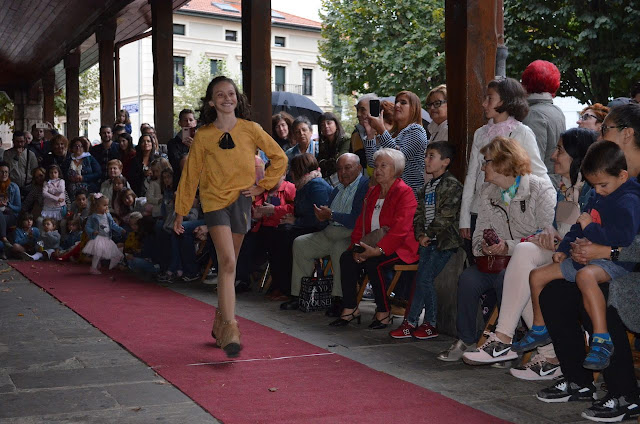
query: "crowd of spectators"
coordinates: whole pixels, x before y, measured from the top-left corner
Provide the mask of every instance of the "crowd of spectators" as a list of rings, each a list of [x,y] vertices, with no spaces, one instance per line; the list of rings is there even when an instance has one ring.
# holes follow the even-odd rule
[[[431,339],[438,336],[437,297],[433,282],[459,248],[466,251],[470,264],[458,277],[457,340],[436,359],[478,365],[516,360],[518,351],[536,349],[533,360],[510,369],[511,375],[526,380],[558,380],[536,395],[543,402],[595,400],[591,369],[602,370],[609,394],[584,411],[584,418],[599,421],[637,417],[638,392],[626,330],[639,331],[640,285],[633,265],[614,273],[606,262],[637,262],[638,228],[634,215],[625,223],[626,238],[613,237],[607,211],[620,186],[639,199],[634,180],[640,171],[640,106],[633,101],[610,109],[598,103],[583,109],[576,129],[565,130],[565,116],[552,102],[561,80],[559,70],[549,62],[535,61],[523,72],[522,81],[502,77],[488,83],[482,106],[487,123],[474,133],[464,185],[449,172],[450,164],[467,159],[448,141],[447,86],[437,85],[423,102],[432,122],[423,121],[421,99],[410,91],[400,91],[392,104],[371,93],[361,97],[356,104],[358,123],[354,129],[344,127],[336,115],[324,112],[316,122],[320,134],[315,138],[310,118],[279,113],[272,117],[272,134],[290,161],[287,171],[273,189],[252,198],[251,226],[237,260],[236,291],[250,290],[254,272],[263,270],[267,263],[273,280],[267,298],[280,301],[282,310],[298,309],[302,278],[311,276],[325,256],[331,259],[333,280],[331,326],[342,327],[361,322],[357,293],[366,275],[377,307],[369,329],[386,329],[392,324],[393,316],[387,291],[390,269],[396,264],[418,264],[417,276],[395,292],[408,297],[402,323],[388,333],[393,338]],[[197,194],[180,235],[173,231],[176,214],[175,195],[199,123],[193,111],[185,108],[179,115],[177,135],[166,143],[159,143],[152,126],[143,123],[140,137],[134,145],[128,113],[121,111],[115,124],[100,126],[100,143],[92,147],[87,137],[66,138],[49,127],[13,133],[13,147],[5,151],[0,166],[0,253],[25,259],[91,262],[91,272],[99,274],[102,260],[167,283],[202,280],[211,270],[203,265],[216,258]],[[500,313],[497,327],[479,347],[478,304],[489,291],[495,293]],[[530,290],[529,274],[540,275],[536,268],[561,261],[569,262],[553,280]],[[618,157],[619,168],[593,165],[582,173],[591,148]],[[255,177],[259,182],[270,163],[266,152],[255,151]],[[597,263],[600,268],[595,286],[581,283]],[[522,341],[513,340],[522,317],[529,331]],[[580,325],[592,335],[586,353]],[[583,367],[587,351],[592,361]],[[373,117],[371,106],[377,104],[378,113]],[[558,244],[567,249],[558,257]],[[582,238],[570,237],[578,231]]]

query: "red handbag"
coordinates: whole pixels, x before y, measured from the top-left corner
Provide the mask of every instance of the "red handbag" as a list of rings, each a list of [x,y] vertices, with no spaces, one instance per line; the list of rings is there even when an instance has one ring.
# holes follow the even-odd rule
[[[506,268],[510,260],[510,256],[502,255],[490,255],[486,256],[480,256],[475,258],[475,262],[479,271],[485,273],[494,274],[498,273]]]

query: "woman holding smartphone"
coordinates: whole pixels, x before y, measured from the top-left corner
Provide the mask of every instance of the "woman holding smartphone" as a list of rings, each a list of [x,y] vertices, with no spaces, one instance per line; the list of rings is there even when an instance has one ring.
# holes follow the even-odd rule
[[[251,225],[251,198],[275,187],[286,170],[287,158],[278,144],[257,124],[249,121],[250,107],[246,98],[231,79],[219,75],[209,83],[203,100],[201,118],[204,125],[197,131],[176,193],[175,205],[176,217],[173,230],[179,235],[184,232],[183,217],[191,209],[198,186],[205,221],[216,251],[218,263],[218,306],[213,324],[212,336],[229,357],[237,356],[241,349],[239,328],[235,316],[235,284],[236,263],[243,240]],[[271,165],[266,171],[264,176],[256,185],[255,153],[257,149],[264,151],[271,160]]]
[[[384,111],[381,110],[377,117],[370,113],[364,125],[367,132],[367,139],[365,143],[365,148],[368,166],[374,166],[374,153],[382,148],[390,148],[399,150],[405,155],[406,165],[402,174],[402,180],[413,190],[414,194],[424,185],[424,154],[428,142],[426,132],[422,126],[421,103],[417,95],[409,91],[402,91],[396,95],[394,111],[394,127],[388,132],[384,124]]]

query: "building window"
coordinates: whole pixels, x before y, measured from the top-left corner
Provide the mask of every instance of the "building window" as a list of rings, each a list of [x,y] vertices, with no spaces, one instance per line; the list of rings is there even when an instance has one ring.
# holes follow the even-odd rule
[[[210,62],[210,73],[213,77],[213,75],[217,75],[219,71],[219,60],[213,59],[211,59]]]
[[[185,25],[181,24],[173,24],[173,34],[176,35],[185,35]]]
[[[303,95],[306,95],[311,96],[312,94],[312,69],[303,69]]]
[[[88,137],[89,127],[89,121],[85,119],[85,120],[82,121],[82,133],[84,137]]]
[[[286,68],[283,66],[275,66],[275,91],[286,91],[285,88],[286,81],[285,78],[285,74]]]
[[[275,46],[280,47],[285,47],[285,37],[275,36],[275,40],[274,42]]]
[[[225,33],[225,40],[227,41],[231,41],[236,42],[237,40],[237,31],[231,30],[226,30]]]
[[[185,86],[185,71],[184,67],[185,63],[185,57],[175,57],[174,55],[173,59],[174,69],[173,76],[174,84],[178,86]]]

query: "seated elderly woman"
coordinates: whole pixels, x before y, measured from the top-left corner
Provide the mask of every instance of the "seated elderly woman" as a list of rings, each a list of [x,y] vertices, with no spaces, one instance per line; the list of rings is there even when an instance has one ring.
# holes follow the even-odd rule
[[[373,186],[366,195],[362,211],[357,220],[351,236],[351,246],[342,254],[340,261],[343,296],[343,308],[341,317],[330,323],[331,326],[345,326],[355,319],[359,324],[361,319],[357,303],[357,291],[356,287],[361,270],[365,269],[373,289],[376,303],[376,312],[369,328],[376,329],[385,329],[391,321],[390,308],[386,292],[386,284],[382,277],[384,268],[399,263],[414,263],[418,261],[418,244],[413,234],[413,218],[418,204],[412,190],[401,178],[405,165],[405,154],[398,150],[384,147],[376,152],[373,159],[375,166],[374,177],[377,185]],[[362,240],[364,234],[369,239],[370,245]],[[382,238],[374,237],[374,230]]]
[[[294,157],[306,152],[311,154],[316,157],[318,153],[318,143],[313,141],[312,140],[313,131],[311,122],[306,116],[298,116],[293,122],[291,126],[291,135],[294,145],[285,152],[288,158],[290,166]]]
[[[595,142],[598,136],[595,131],[582,128],[572,128],[562,133],[551,158],[554,163],[554,175],[553,181],[557,191],[557,205],[555,213],[554,227],[550,227],[526,241],[516,245],[505,272],[501,306],[495,333],[490,333],[485,344],[476,351],[463,353],[463,361],[471,365],[480,365],[506,361],[517,358],[517,353],[511,351],[511,342],[521,317],[530,329],[533,322],[533,313],[529,283],[529,274],[533,269],[551,262],[551,258],[556,248],[555,241],[560,240],[575,222],[592,194],[591,187],[580,175],[580,166],[589,146]],[[537,353],[529,363],[511,369],[510,373],[515,377],[527,380],[549,380],[558,377],[561,373],[553,345],[538,347]]]
[[[464,352],[475,348],[478,336],[476,319],[478,310],[478,303],[482,295],[492,289],[496,289],[498,300],[502,295],[502,288],[505,269],[495,265],[504,256],[511,256],[521,239],[535,234],[553,223],[557,192],[548,179],[531,174],[530,160],[525,149],[513,138],[497,137],[479,151],[484,157],[482,169],[485,174],[485,182],[481,188],[479,214],[472,242],[476,263],[465,270],[459,277],[457,297],[457,331],[458,339],[446,350],[440,353],[437,358],[443,361],[457,361],[461,359]]]
[[[292,251],[293,242],[298,236],[322,230],[329,223],[319,221],[315,214],[314,205],[319,207],[328,205],[329,196],[333,189],[322,177],[316,157],[309,153],[304,153],[293,158],[290,164],[290,171],[295,184],[296,192],[294,203],[294,213],[285,215],[281,220],[277,229],[274,233],[271,240],[271,256],[270,260],[272,280],[270,297],[274,300],[289,300],[288,295],[291,290],[291,277],[293,256]]]

